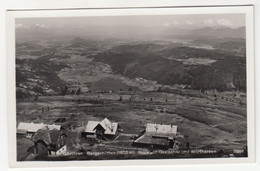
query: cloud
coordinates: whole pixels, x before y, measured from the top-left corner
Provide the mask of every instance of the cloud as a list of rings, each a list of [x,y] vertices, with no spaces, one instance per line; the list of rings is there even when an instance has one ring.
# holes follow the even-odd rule
[[[168,23],[163,23],[163,26],[167,27],[171,26],[171,24],[167,22]]]
[[[178,25],[181,24],[177,21],[174,21],[173,23],[174,25]]]
[[[23,28],[23,24],[19,23],[14,26],[17,28]]]
[[[201,22],[205,25],[210,26],[214,25],[214,21],[210,19],[206,19],[208,20],[204,20]]]
[[[189,25],[193,25],[193,22],[189,20],[188,20],[185,22]]]
[[[35,27],[38,28],[43,28],[47,29],[51,27],[50,25],[42,24],[35,24]]]
[[[35,29],[40,28],[47,29],[51,28],[51,25],[47,24],[37,24],[25,25],[21,23],[16,23],[15,27],[18,29]]]
[[[30,29],[30,26],[22,24],[23,23],[16,23],[15,28],[18,29]]]
[[[217,20],[217,23],[222,26],[226,26],[230,27],[234,26],[232,22],[230,20],[224,19],[221,19]]]

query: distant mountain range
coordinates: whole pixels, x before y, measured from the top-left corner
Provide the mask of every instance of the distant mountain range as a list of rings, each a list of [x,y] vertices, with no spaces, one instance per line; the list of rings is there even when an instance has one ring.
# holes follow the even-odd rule
[[[74,37],[103,39],[103,40],[116,38],[120,39],[131,40],[137,39],[138,40],[161,39],[173,38],[186,39],[211,38],[245,38],[246,34],[244,26],[239,28],[221,27],[215,27],[191,28],[186,29],[174,27],[166,29],[162,28],[158,30],[149,30],[149,32],[144,31],[148,28],[146,28],[136,33],[127,34],[125,30],[117,30],[117,32],[113,32],[111,29],[108,33],[105,28],[99,28],[94,32],[92,33],[84,29],[79,31],[75,30],[73,31],[64,29],[52,28],[43,28],[21,29],[16,29],[16,40],[28,40],[41,39],[45,40],[50,39],[71,39]]]
[[[246,36],[246,29],[243,25],[243,27],[236,28],[222,27],[206,27],[198,29],[185,29],[173,28],[169,29],[164,32],[164,35],[168,37],[185,38],[189,39],[208,38],[243,38],[243,40]]]

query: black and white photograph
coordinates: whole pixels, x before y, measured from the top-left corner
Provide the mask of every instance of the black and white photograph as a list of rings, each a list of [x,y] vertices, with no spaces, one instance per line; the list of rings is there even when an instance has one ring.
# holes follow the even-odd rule
[[[249,126],[254,114],[248,108],[250,99],[248,93],[250,84],[254,84],[248,76],[251,71],[247,62],[254,60],[249,48],[253,41],[247,37],[251,26],[247,19],[247,13],[242,10],[235,12],[224,10],[219,7],[207,13],[202,8],[196,12],[180,12],[176,9],[167,9],[170,13],[136,13],[123,9],[124,15],[112,13],[101,15],[73,15],[55,16],[45,11],[38,15],[30,15],[15,17],[14,21],[15,75],[15,113],[12,121],[15,126],[15,148],[16,162],[57,161],[68,161],[145,160],[170,159],[174,161],[178,159],[249,159],[249,139]]]

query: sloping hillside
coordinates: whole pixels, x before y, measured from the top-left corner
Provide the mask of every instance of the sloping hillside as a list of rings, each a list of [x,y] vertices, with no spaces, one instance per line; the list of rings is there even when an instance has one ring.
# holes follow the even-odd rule
[[[119,49],[121,48],[114,49],[96,57],[95,61],[103,62],[111,65],[114,72],[132,78],[141,77],[150,80],[154,80],[161,84],[171,85],[176,84],[185,84],[190,86],[195,89],[216,89],[222,91],[231,89],[235,89],[245,91],[246,89],[246,80],[245,76],[246,62],[245,58],[223,54],[216,51],[192,48],[188,47],[180,47],[169,49],[159,50],[152,53],[150,51],[143,49],[141,44],[139,48],[133,48],[130,44],[128,48]],[[188,59],[192,58],[213,59],[217,61],[209,65],[201,65],[196,63],[188,65],[178,60],[178,59]]]

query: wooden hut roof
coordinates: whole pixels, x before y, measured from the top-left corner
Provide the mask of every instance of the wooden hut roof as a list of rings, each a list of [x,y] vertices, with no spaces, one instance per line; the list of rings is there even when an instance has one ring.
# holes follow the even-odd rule
[[[47,126],[50,130],[56,129],[59,130],[62,128],[60,127],[62,126],[53,124],[51,125],[40,123],[41,124],[31,122],[31,123],[20,122],[18,125],[17,130],[17,131],[22,130],[26,130],[28,132],[36,132],[40,129],[42,129]]]
[[[59,141],[61,135],[64,134],[62,131],[55,129],[51,130],[47,128],[45,129],[41,129],[36,132],[33,138],[34,142],[35,141],[41,140],[44,141],[47,145],[52,143],[55,144]]]
[[[177,126],[173,125],[156,124],[154,123],[148,123],[146,126],[146,130],[145,134],[150,135],[156,137],[166,137],[171,139],[171,138],[176,136],[177,132]]]
[[[40,129],[41,129],[46,126],[45,124],[41,123],[42,124],[37,124],[32,122],[30,123],[20,122],[18,125],[17,130],[26,130],[28,132],[36,132]]]
[[[97,121],[88,121],[85,131],[87,133],[95,133],[95,127],[101,122]]]
[[[112,123],[106,118],[100,122],[96,121],[88,121],[85,131],[87,133],[95,133],[95,130],[98,125],[99,125],[105,130],[104,134],[107,134],[112,135],[116,134],[116,132],[118,128],[118,123]]]

